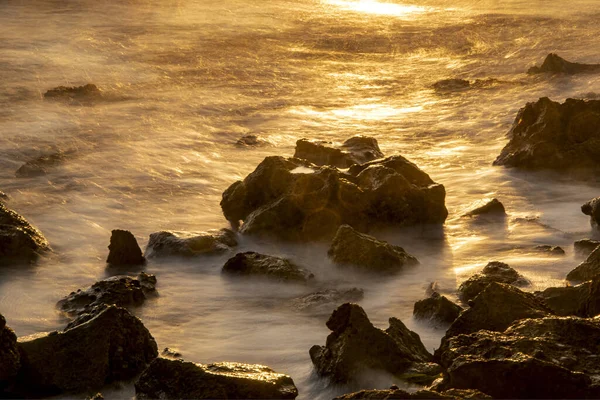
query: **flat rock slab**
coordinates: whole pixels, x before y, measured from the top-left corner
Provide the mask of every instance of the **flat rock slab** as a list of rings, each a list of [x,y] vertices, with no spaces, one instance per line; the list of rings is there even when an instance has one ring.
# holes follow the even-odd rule
[[[221,254],[230,250],[238,244],[235,232],[229,229],[221,229],[219,230],[211,230],[204,232],[176,232],[162,231],[151,234],[145,253],[148,258],[168,257],[172,256],[185,257],[190,257]]]

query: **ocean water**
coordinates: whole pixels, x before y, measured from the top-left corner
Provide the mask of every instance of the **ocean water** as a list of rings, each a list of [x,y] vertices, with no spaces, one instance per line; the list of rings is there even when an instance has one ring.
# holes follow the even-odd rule
[[[425,297],[425,288],[434,281],[451,299],[458,284],[493,259],[507,262],[532,281],[531,291],[564,284],[563,276],[580,262],[571,247],[574,240],[591,236],[589,223],[578,207],[598,194],[597,186],[540,173],[524,173],[491,165],[503,146],[518,109],[544,95],[556,101],[600,93],[600,75],[558,76],[529,76],[524,73],[553,51],[570,61],[600,63],[600,13],[597,1],[485,0],[480,1],[272,0],[130,0],[126,1],[0,0],[0,189],[12,197],[7,204],[30,220],[50,241],[55,253],[32,267],[3,267],[0,271],[0,311],[19,336],[63,328],[67,320],[54,307],[59,298],[109,275],[105,262],[111,229],[130,229],[144,248],[150,233],[162,230],[199,231],[228,226],[218,205],[223,191],[233,182],[247,176],[266,155],[293,155],[295,143],[301,137],[339,142],[358,134],[375,137],[386,155],[403,154],[446,187],[449,217],[440,236],[418,228],[376,232],[378,237],[400,245],[420,259],[422,265],[392,277],[349,273],[331,264],[326,257],[327,243],[295,245],[243,237],[238,251],[253,250],[291,258],[314,272],[318,283],[311,287],[221,277],[220,268],[231,254],[187,260],[170,259],[150,262],[144,270],[157,275],[159,296],[135,311],[162,347],[176,347],[186,360],[198,362],[234,361],[264,364],[291,375],[300,390],[299,399],[327,399],[356,388],[331,386],[315,375],[307,350],[314,344],[325,344],[327,315],[296,312],[288,303],[291,298],[322,288],[362,287],[366,294],[361,304],[375,325],[385,329],[389,316],[398,317],[419,334],[429,350],[436,348],[444,331],[412,319],[413,302]],[[44,101],[43,92],[59,85],[80,85],[92,82],[102,89],[106,100],[90,105]],[[503,224],[478,225],[459,216],[484,199],[496,197],[505,204],[509,216]],[[26,160],[59,151],[69,152],[69,157],[43,177],[17,178],[14,173]],[[431,84],[446,78],[499,80],[491,86],[450,93],[436,93]],[[134,394],[131,383],[109,386],[103,392],[109,398],[131,398]],[[561,245],[568,253],[561,257],[543,256],[530,249],[537,244]],[[268,141],[266,146],[247,148],[234,145],[238,138],[252,133]],[[374,373],[370,386],[385,388],[395,381],[389,376]]]

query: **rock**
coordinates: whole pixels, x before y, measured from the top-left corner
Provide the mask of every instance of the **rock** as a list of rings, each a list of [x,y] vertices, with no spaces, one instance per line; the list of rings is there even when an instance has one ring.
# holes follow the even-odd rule
[[[40,156],[34,159],[28,161],[19,168],[15,173],[16,177],[21,178],[28,178],[46,175],[50,170],[66,161],[73,153],[72,151],[67,152],[59,151],[49,154]]]
[[[125,309],[114,306],[99,307],[90,314],[68,325],[67,329],[61,332],[44,333],[19,338],[18,344],[21,354],[22,367],[17,378],[17,392],[27,396],[45,396],[69,392],[80,392],[97,390],[110,381],[130,379],[144,370],[147,364],[157,356],[157,346],[155,340],[139,319],[133,316]]]
[[[459,79],[453,78],[451,79],[447,79],[441,80],[433,84],[434,90],[438,92],[445,92],[460,91],[468,89],[471,85],[470,81],[463,79]]]
[[[109,247],[108,245],[109,253],[106,262],[110,265],[116,266],[133,265],[144,265],[146,261],[138,244],[134,236],[130,231],[122,230],[112,230]]]
[[[268,144],[268,141],[256,135],[246,135],[237,140],[236,144],[237,146],[248,147],[256,147],[263,146]]]
[[[162,356],[166,358],[178,358],[182,357],[182,355],[179,351],[167,347],[163,349],[163,350],[161,353]]]
[[[87,397],[86,400],[104,400],[104,395],[103,397],[102,393],[98,392],[92,396]]]
[[[482,271],[483,272],[474,275],[460,285],[458,289],[459,297],[465,302],[474,298],[491,283],[494,282],[506,284],[510,284],[516,286],[524,286],[529,284],[529,281],[508,265],[502,262],[496,261],[492,261],[487,264]]]
[[[554,314],[561,316],[567,316],[572,315],[585,317],[585,312],[584,308],[588,298],[591,282],[586,282],[576,286],[551,287],[539,292],[535,292],[536,296],[541,297]]]
[[[581,211],[586,215],[590,216],[590,222],[591,226],[597,228],[595,229],[600,229],[599,225],[600,223],[600,197],[595,197],[597,198],[592,199],[581,206]]]
[[[413,311],[414,318],[429,320],[437,323],[450,324],[457,318],[463,309],[459,306],[437,292],[433,292],[429,298],[421,300],[415,303]]]
[[[5,193],[1,191],[0,192],[0,205],[2,201],[6,201],[10,199],[10,197]]]
[[[334,238],[328,251],[328,255],[336,264],[345,265],[350,265],[365,270],[377,272],[397,272],[401,270],[406,266],[414,265],[418,264],[418,260],[413,256],[407,253],[402,247],[398,246],[392,245],[384,241],[380,241],[371,236],[364,234],[358,232],[348,225],[341,225],[338,230]]]
[[[390,318],[390,326],[385,332],[373,326],[362,308],[356,304],[346,303],[339,307],[333,312],[326,325],[332,332],[328,337],[325,346],[313,346],[309,352],[312,361],[318,374],[330,378],[333,383],[345,383],[357,380],[368,370],[382,370],[399,377],[410,368],[417,364],[429,363],[431,356],[422,344],[418,335],[407,329],[401,321],[395,318]]]
[[[334,400],[381,400],[404,399],[448,399],[452,400],[473,399],[491,399],[491,397],[479,391],[470,389],[451,389],[444,392],[438,392],[426,389],[421,390],[411,393],[400,389],[395,386],[387,390],[380,390],[376,389],[370,390],[363,390],[353,393],[347,394],[334,398]]]
[[[450,338],[447,349],[441,356],[441,361],[445,371],[443,381],[433,387],[437,390],[445,390],[449,388],[467,389],[476,389],[489,394],[494,398],[597,398],[599,393],[595,377],[600,371],[597,361],[599,354],[597,345],[600,341],[600,324],[598,319],[585,319],[574,317],[545,317],[547,318],[524,319],[514,323],[502,333],[483,330],[467,335],[460,335]]]
[[[19,351],[17,345],[17,338],[13,330],[6,325],[6,321],[3,315],[0,313],[0,396],[2,396],[2,390],[11,383],[17,375],[21,364]]]
[[[96,85],[92,84],[86,84],[86,85],[75,87],[71,87],[59,86],[53,89],[48,90],[44,95],[44,98],[48,100],[57,100],[80,101],[87,101],[96,100],[102,97],[102,93]]]
[[[585,303],[583,305],[581,315],[588,317],[594,317],[600,314],[600,275],[598,275],[589,283],[587,295],[585,299]]]
[[[491,216],[503,218],[507,215],[504,207],[502,203],[495,198],[494,198],[483,205],[472,210],[463,215],[466,217],[487,216]]]
[[[227,261],[222,269],[223,273],[231,275],[242,275],[263,276],[282,281],[289,282],[301,282],[305,283],[313,279],[314,275],[309,271],[295,264],[290,260],[278,257],[252,252],[245,252],[243,253],[238,253]]]
[[[295,158],[308,160],[310,162],[317,165],[329,165],[341,168],[347,168],[354,164],[360,164],[384,157],[379,147],[376,139],[370,137],[360,136],[356,136],[347,140],[338,148],[327,146],[327,142],[319,141],[311,141],[307,139],[301,139],[296,142]]]
[[[579,178],[593,177],[599,169],[600,149],[597,143],[600,138],[600,100],[584,100],[568,99],[561,104],[544,97],[533,103],[529,103],[519,111],[512,127],[508,134],[509,142],[503,149],[493,164],[530,170],[540,170],[544,169],[572,173]]]
[[[574,248],[576,253],[587,256],[600,245],[600,241],[593,240],[589,239],[582,239],[575,242],[574,243]]]
[[[585,261],[581,263],[574,269],[567,274],[566,279],[570,281],[578,281],[582,282],[585,281],[590,280],[595,276],[600,274],[600,248],[596,248],[586,259]]]
[[[188,257],[219,254],[229,251],[233,247],[238,245],[235,233],[229,229],[221,229],[219,230],[210,230],[206,232],[196,232],[176,233],[164,231],[158,232],[151,234],[146,249],[146,255],[148,258],[173,256]]]
[[[120,307],[134,307],[142,305],[149,295],[156,295],[156,276],[142,272],[137,277],[123,276],[115,276],[97,282],[87,289],[74,291],[56,304],[62,311],[74,315],[88,312],[96,306],[104,304],[109,305],[113,304]]]
[[[556,54],[549,53],[541,66],[542,67],[533,66],[527,72],[528,74],[551,73],[571,74],[600,72],[600,64],[585,64],[569,62],[565,60]]]
[[[558,256],[565,255],[565,251],[560,246],[544,245],[538,245],[533,248],[533,249],[538,252],[543,253],[550,255]]]
[[[362,300],[364,296],[364,290],[357,288],[351,288],[349,289],[340,290],[334,289],[327,289],[308,294],[294,299],[292,301],[292,307],[300,311],[325,311],[329,314],[331,311],[331,307],[336,307],[342,303],[351,302],[357,302]]]
[[[200,364],[178,360],[170,360],[157,357],[143,373],[135,384],[136,398],[141,399],[285,399],[295,399],[298,393],[293,381],[288,375],[277,373],[267,366],[229,362],[210,364]]]
[[[2,265],[15,261],[17,262],[22,261],[31,262],[36,260],[38,256],[50,250],[49,244],[40,231],[34,227],[23,217],[14,211],[9,209],[0,202],[0,260]]]
[[[346,173],[329,166],[318,167],[306,161],[293,158],[268,157],[246,178],[231,185],[223,194],[221,205],[224,215],[235,228],[242,221],[241,233],[251,235],[267,235],[288,240],[315,240],[332,238],[341,224],[348,224],[360,230],[366,230],[370,227],[430,224],[443,224],[448,214],[444,204],[445,194],[444,187],[432,181],[429,176],[401,156],[394,156],[359,165],[353,165]]]

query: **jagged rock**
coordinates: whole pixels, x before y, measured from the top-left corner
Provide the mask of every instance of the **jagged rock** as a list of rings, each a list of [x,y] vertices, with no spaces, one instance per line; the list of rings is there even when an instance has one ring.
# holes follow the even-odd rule
[[[429,298],[421,300],[415,303],[413,311],[414,318],[431,320],[437,323],[450,324],[457,318],[463,309],[458,305],[436,292],[433,292]]]
[[[228,362],[209,364],[200,364],[178,360],[170,360],[157,357],[143,373],[135,384],[136,395],[138,399],[281,399],[294,399],[299,394],[291,377],[276,372],[266,366]]]
[[[142,305],[148,296],[156,294],[156,276],[142,272],[137,277],[121,276],[115,276],[97,282],[87,289],[74,291],[56,304],[61,310],[70,314],[80,314],[89,311],[96,306],[103,304],[109,305],[112,304],[122,307],[133,307]]]
[[[586,259],[585,261],[581,263],[574,269],[568,273],[566,279],[570,281],[584,281],[591,280],[595,276],[600,274],[600,248],[596,248]]]
[[[556,54],[550,52],[546,57],[541,67],[533,66],[527,72],[528,74],[551,73],[571,74],[600,72],[600,64],[587,64],[575,63],[567,61]]]
[[[418,364],[429,363],[431,356],[424,347],[417,334],[407,329],[401,321],[395,318],[389,318],[390,326],[385,332],[373,326],[362,308],[355,304],[345,303],[334,311],[326,324],[329,329],[333,331],[328,337],[325,346],[314,345],[309,352],[312,361],[318,374],[330,378],[332,382],[342,383],[354,381],[359,378],[366,370],[382,370],[399,377],[410,368]]]
[[[87,101],[96,100],[102,97],[102,93],[96,85],[92,84],[86,84],[86,85],[75,87],[71,87],[59,86],[53,89],[48,90],[44,95],[45,99],[57,100],[80,101]]]
[[[447,399],[451,400],[474,399],[489,399],[493,398],[477,390],[467,389],[452,389],[442,392],[438,392],[426,389],[421,390],[411,393],[395,387],[385,390],[380,390],[376,389],[370,390],[362,390],[354,393],[346,394],[335,398],[332,400],[381,400],[404,399]]]
[[[524,286],[529,284],[530,282],[507,264],[496,261],[492,261],[487,264],[481,272],[474,275],[460,285],[458,289],[459,297],[465,302],[474,298],[491,283],[494,282],[506,284],[510,284],[516,286]]]
[[[246,135],[237,140],[236,144],[237,146],[250,147],[254,147],[263,146],[269,143],[268,142],[268,141],[256,135]]]
[[[543,299],[548,307],[551,309],[554,314],[561,316],[567,316],[571,315],[578,316],[585,316],[584,308],[588,298],[591,282],[585,282],[577,286],[551,287],[535,294]]]
[[[587,257],[592,252],[600,245],[600,241],[593,240],[589,239],[582,239],[575,242],[574,241],[574,246],[575,252],[581,255],[585,255]]]
[[[331,307],[336,307],[342,303],[351,302],[357,302],[363,299],[364,295],[364,290],[357,288],[352,288],[341,290],[333,289],[327,289],[308,294],[294,299],[292,301],[292,307],[301,311],[317,311],[326,310],[328,313],[331,312]]]
[[[560,246],[544,245],[538,245],[533,248],[536,252],[545,253],[551,255],[565,255],[565,251]]]
[[[109,247],[108,245],[109,253],[106,262],[110,265],[116,266],[133,265],[143,265],[146,261],[138,244],[134,236],[130,231],[122,230],[112,230]]]
[[[590,223],[592,227],[599,229],[600,217],[600,197],[597,197],[587,202],[581,206],[581,211],[586,215],[590,216]]]
[[[238,245],[235,233],[229,229],[221,229],[219,230],[210,230],[206,232],[180,232],[176,233],[164,231],[158,232],[151,234],[146,249],[146,258],[171,256],[190,257],[202,255],[210,255],[223,253]]]
[[[328,142],[318,141],[313,141],[306,139],[301,139],[296,142],[296,147],[294,157],[300,159],[304,159],[316,165],[329,165],[341,168],[347,168],[354,164],[360,164],[384,157],[379,147],[376,139],[370,137],[360,136],[356,136],[347,140],[338,148],[328,146]]]
[[[353,165],[346,173],[329,166],[318,167],[306,161],[293,158],[268,157],[246,178],[231,185],[223,194],[221,206],[225,216],[235,228],[243,220],[242,233],[252,235],[268,235],[290,240],[315,240],[332,237],[340,225],[349,224],[362,231],[374,226],[430,224],[442,224],[448,215],[444,204],[445,192],[443,185],[434,183],[429,176],[401,156],[394,156],[360,165]]]
[[[313,279],[314,275],[309,271],[295,264],[291,261],[287,259],[253,252],[246,252],[242,253],[238,253],[227,261],[223,267],[221,272],[232,275],[257,276],[263,276],[282,281],[291,282],[307,282]]]
[[[2,396],[2,391],[16,376],[21,364],[19,351],[17,345],[17,338],[13,330],[6,325],[6,321],[3,315],[0,313],[0,396]]]
[[[600,139],[600,100],[584,100],[568,99],[561,104],[544,97],[533,103],[529,103],[519,111],[512,127],[508,134],[509,142],[503,149],[493,164],[532,170],[547,169],[559,172],[570,172],[581,178],[593,176],[599,170],[600,148],[597,144]]]
[[[28,161],[17,170],[15,174],[18,178],[26,178],[46,175],[49,171],[51,169],[65,162],[74,152],[72,151],[60,151],[49,154],[40,156],[34,159]]]
[[[74,323],[69,324],[66,330],[59,332],[44,333],[19,338],[18,344],[21,354],[22,367],[17,378],[17,393],[27,396],[45,396],[68,392],[77,392],[97,390],[106,383],[117,380],[129,379],[143,371],[148,363],[158,355],[156,341],[139,319],[130,314],[126,309],[114,306],[103,306],[80,318]]]
[[[450,338],[446,349],[440,357],[442,365],[445,369],[444,380],[433,387],[437,390],[445,390],[449,388],[477,389],[496,398],[597,398],[600,392],[595,378],[600,371],[597,361],[599,355],[600,324],[598,319],[585,319],[574,317],[548,317],[521,320],[514,323],[502,333],[483,330],[466,335],[460,335]]]
[[[505,217],[506,213],[505,209],[502,203],[498,199],[494,198],[483,205],[472,210],[463,215],[469,217],[474,217],[482,215],[500,217]]]
[[[378,240],[371,236],[358,232],[348,225],[341,225],[338,230],[332,242],[328,252],[329,257],[336,263],[342,265],[349,265],[370,271],[395,272],[402,270],[406,266],[418,264],[418,260],[413,256],[407,253],[402,247],[389,244],[387,242]]]
[[[178,358],[182,357],[182,355],[179,351],[167,347],[166,349],[165,347],[161,353],[162,356],[166,358]]]
[[[34,227],[23,217],[14,211],[9,209],[0,202],[0,257],[1,265],[5,265],[13,261],[35,261],[39,255],[50,250],[49,244],[40,231]]]

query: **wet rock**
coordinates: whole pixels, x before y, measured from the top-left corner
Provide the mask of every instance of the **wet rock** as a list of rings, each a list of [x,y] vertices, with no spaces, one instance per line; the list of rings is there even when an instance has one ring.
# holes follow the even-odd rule
[[[110,265],[118,266],[131,265],[143,265],[146,261],[138,244],[134,236],[130,231],[122,230],[112,230],[109,247],[108,245],[109,253],[106,262]]]
[[[0,192],[0,203],[4,201],[6,201],[10,199],[8,195],[5,193],[1,191]]]
[[[161,353],[162,356],[166,358],[178,358],[182,357],[182,354],[178,351],[174,349],[170,348],[167,347],[166,349],[165,347]]]
[[[248,276],[262,276],[286,282],[307,282],[313,279],[314,275],[309,271],[297,265],[288,259],[252,252],[245,252],[237,254],[226,262],[222,269],[223,273],[231,275]]]
[[[586,282],[576,286],[551,287],[540,292],[536,292],[535,295],[541,297],[554,314],[561,316],[567,316],[571,315],[578,316],[586,316],[584,308],[588,298],[591,282]]]
[[[406,266],[414,265],[418,264],[418,260],[413,256],[407,253],[402,247],[389,244],[387,242],[378,240],[371,236],[358,232],[348,225],[341,225],[338,230],[334,238],[328,251],[329,257],[336,263],[342,265],[350,265],[362,269],[375,272],[396,272],[401,270]]]
[[[143,373],[135,384],[136,395],[138,399],[281,399],[294,399],[299,394],[292,379],[287,375],[277,373],[267,366],[229,362],[210,364],[200,364],[178,360],[170,360],[157,357]]]
[[[546,57],[541,67],[533,66],[526,72],[529,74],[549,73],[562,74],[566,74],[589,73],[600,72],[600,64],[587,64],[575,63],[567,61],[556,54],[550,52]]]
[[[581,206],[581,211],[586,215],[590,216],[590,223],[592,227],[599,229],[600,217],[600,196],[587,202]]]
[[[594,317],[600,314],[600,275],[598,275],[589,283],[587,295],[585,299],[585,303],[583,305],[581,315],[588,317]]]
[[[28,262],[35,261],[39,255],[50,250],[49,244],[40,231],[34,227],[23,217],[14,211],[9,209],[0,202],[0,265],[5,265],[10,263],[23,261]]]
[[[390,318],[390,326],[385,332],[373,326],[362,308],[356,304],[346,303],[336,309],[327,322],[327,326],[332,332],[328,337],[325,346],[313,346],[309,352],[312,361],[318,374],[330,378],[332,382],[343,383],[355,381],[368,370],[376,370],[385,371],[399,377],[410,368],[417,364],[429,363],[431,356],[422,344],[418,335],[407,329],[401,321],[395,318]]]
[[[364,296],[364,290],[357,288],[351,288],[342,290],[332,289],[327,289],[308,294],[294,299],[292,301],[292,307],[301,311],[317,311],[326,310],[329,314],[331,311],[331,307],[335,307],[343,303],[350,302],[357,302],[362,300]]]
[[[125,309],[114,306],[103,306],[60,332],[45,333],[19,338],[18,346],[21,352],[22,367],[17,378],[17,392],[27,396],[44,396],[68,392],[80,392],[97,390],[110,381],[130,379],[144,370],[147,364],[157,356],[157,346],[152,336],[139,319],[133,316]]]
[[[482,215],[498,217],[502,218],[506,216],[506,212],[504,207],[502,203],[498,200],[494,198],[483,205],[472,210],[463,215],[466,217],[474,217]]]
[[[589,280],[600,274],[600,248],[596,248],[586,259],[585,261],[581,263],[574,269],[567,274],[566,279],[570,281],[577,281],[581,282]]]
[[[589,239],[582,239],[575,242],[574,241],[574,246],[575,252],[579,254],[580,255],[584,255],[587,257],[592,252],[600,245],[600,241],[593,240]]]
[[[105,279],[98,282],[86,289],[73,292],[58,302],[57,307],[67,313],[75,315],[88,312],[96,306],[104,304],[109,305],[113,304],[117,306],[126,308],[131,307],[141,306],[148,297],[156,294],[156,276],[142,272],[137,277],[123,276],[116,276]]]
[[[59,86],[44,93],[44,98],[48,100],[56,100],[79,101],[87,101],[96,100],[102,97],[102,93],[96,85],[92,84],[86,84],[86,85],[75,87],[76,86],[71,87]]]
[[[565,255],[565,251],[560,246],[544,245],[538,245],[533,248],[533,249],[538,252],[548,254],[548,255],[559,256]]]
[[[521,275],[514,269],[504,262],[492,261],[487,264],[481,272],[474,275],[460,285],[458,289],[459,297],[465,302],[474,298],[487,287],[490,283],[494,282],[513,285],[516,286],[524,286],[529,285],[529,281]]]
[[[268,142],[268,141],[256,135],[246,135],[237,140],[236,144],[237,146],[252,147],[256,147],[263,146],[269,143]]]
[[[460,91],[468,89],[471,85],[470,81],[463,79],[452,78],[448,79],[441,80],[433,84],[434,90],[440,92],[445,92]]]
[[[145,253],[148,258],[155,257],[165,257],[170,256],[189,257],[219,254],[229,251],[233,247],[238,245],[236,234],[229,229],[222,229],[218,230],[210,230],[206,232],[195,232],[177,233],[165,231],[158,232],[151,234]]]
[[[457,318],[463,309],[459,306],[437,292],[433,292],[429,298],[421,300],[415,303],[413,311],[414,318],[429,320],[437,323],[450,324]]]
[[[17,178],[28,178],[46,175],[51,169],[65,162],[73,152],[58,151],[50,154],[40,156],[34,159],[28,161],[17,170],[15,174]]]
[[[2,396],[2,391],[16,376],[21,364],[19,351],[17,345],[17,338],[13,330],[6,325],[6,321],[3,315],[0,313],[0,396]]]
[[[354,164],[360,164],[384,157],[375,138],[360,136],[355,136],[345,141],[339,148],[328,146],[328,142],[318,141],[313,141],[306,139],[301,139],[296,142],[295,158],[308,160],[310,162],[317,165],[328,165],[340,168],[347,168]]]
[[[600,372],[597,361],[599,355],[600,327],[598,319],[585,319],[574,317],[547,317],[545,318],[526,319],[515,322],[503,332],[493,332],[482,330],[466,335],[459,335],[449,339],[448,347],[441,357],[441,361],[446,370],[443,381],[435,386],[435,390],[445,390],[449,388],[476,389],[489,394],[495,398],[594,398],[598,397],[598,387],[595,383],[595,376]]]
[[[435,183],[420,169],[400,155],[359,165],[353,165],[346,173],[329,166],[318,167],[303,160],[279,157],[268,157],[246,178],[231,185],[223,194],[221,206],[225,216],[235,228],[243,221],[240,232],[250,235],[267,235],[289,240],[315,240],[331,238],[343,223],[364,231],[370,227],[395,225],[442,224],[448,215],[444,204],[445,190],[443,186]]]
[[[404,399],[447,399],[451,400],[472,399],[489,399],[493,398],[477,390],[467,389],[451,389],[444,392],[438,392],[431,390],[425,389],[410,393],[395,387],[385,390],[380,390],[376,389],[370,390],[363,390],[353,393],[347,394],[334,398],[334,400],[381,400]]]

